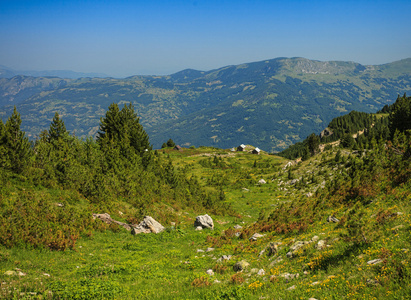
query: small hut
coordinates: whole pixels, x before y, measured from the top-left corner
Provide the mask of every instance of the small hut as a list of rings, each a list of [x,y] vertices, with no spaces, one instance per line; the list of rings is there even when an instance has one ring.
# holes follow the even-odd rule
[[[246,145],[242,144],[241,145],[237,147],[237,151],[245,151],[245,146]]]
[[[252,149],[252,154],[255,154],[259,155],[261,150],[257,147],[257,149],[256,147],[253,151]]]
[[[175,150],[182,151],[182,147],[178,145],[177,145],[172,149]]]

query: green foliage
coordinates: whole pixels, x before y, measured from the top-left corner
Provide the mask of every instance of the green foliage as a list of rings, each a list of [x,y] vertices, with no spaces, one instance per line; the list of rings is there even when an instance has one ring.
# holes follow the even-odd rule
[[[67,137],[68,133],[67,131],[64,123],[60,118],[59,114],[56,112],[51,124],[50,123],[50,128],[48,132],[48,142],[57,141],[60,139],[63,139]]]
[[[313,133],[307,138],[307,144],[309,151],[310,155],[313,156],[317,153],[319,152],[319,148],[320,140],[318,136]]]
[[[172,139],[170,138],[165,144],[164,142],[161,148],[168,148],[166,147],[172,148],[176,146],[176,145]]]
[[[31,146],[24,132],[20,130],[21,120],[20,114],[17,111],[15,106],[12,115],[8,119],[5,125],[1,122],[0,125],[0,152],[1,156],[0,161],[0,167],[17,173],[21,173],[26,170],[29,165],[32,154]]]
[[[398,97],[395,103],[393,104],[389,114],[389,125],[391,136],[393,136],[396,130],[401,131],[399,132],[404,132],[411,129],[411,97],[407,97],[405,93],[402,97]]]
[[[101,118],[100,131],[98,132],[97,141],[103,147],[110,145],[111,141],[121,146],[121,154],[126,157],[133,154],[130,152],[132,148],[136,154],[143,156],[146,151],[151,150],[151,147],[149,143],[149,138],[147,134],[140,123],[136,113],[132,104],[126,105],[120,111],[117,104],[112,103],[109,107],[104,118]]]
[[[69,282],[65,282],[59,281],[51,283],[48,288],[53,291],[53,297],[61,299],[114,299],[122,295],[123,291],[121,285],[117,282],[110,280],[104,280],[96,278],[92,278],[88,279],[81,279]]]

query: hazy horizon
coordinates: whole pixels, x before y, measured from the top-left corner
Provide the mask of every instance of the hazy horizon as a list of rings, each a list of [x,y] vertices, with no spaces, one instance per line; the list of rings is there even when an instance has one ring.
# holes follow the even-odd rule
[[[303,57],[308,59],[324,61],[351,61],[365,65],[379,65],[411,57],[411,22],[408,17],[411,10],[411,2],[403,0],[385,1],[286,1],[176,1],[161,0],[157,1],[98,1],[94,0],[78,1],[16,0],[12,1],[4,0],[0,2],[0,64],[15,70],[67,70],[86,73],[102,73],[115,77],[125,77],[133,75],[168,75],[188,68],[205,71],[227,66],[282,57]]]

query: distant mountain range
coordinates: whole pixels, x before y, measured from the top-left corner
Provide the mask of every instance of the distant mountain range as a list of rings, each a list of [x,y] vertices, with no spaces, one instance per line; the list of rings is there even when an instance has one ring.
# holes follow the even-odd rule
[[[0,78],[11,78],[15,76],[20,75],[38,77],[56,77],[73,79],[77,79],[83,77],[101,77],[99,78],[109,77],[108,75],[101,73],[88,73],[78,72],[67,70],[56,70],[34,71],[19,71],[0,65]]]
[[[279,151],[294,143],[302,140],[312,132],[318,133],[334,118],[352,110],[373,112],[394,101],[398,94],[411,93],[411,58],[383,65],[367,66],[352,62],[332,61],[326,62],[310,60],[303,58],[277,58],[269,60],[225,67],[210,71],[184,70],[168,76],[134,76],[122,79],[106,78],[84,78],[76,79],[51,77],[16,76],[9,78],[0,78],[0,117],[5,120],[15,104],[22,115],[24,130],[33,138],[48,127],[56,110],[60,113],[68,130],[81,137],[94,136],[98,130],[99,120],[112,102],[121,104],[133,103],[155,148],[159,147],[170,138],[182,146],[203,145],[227,148],[249,143],[266,151]]]

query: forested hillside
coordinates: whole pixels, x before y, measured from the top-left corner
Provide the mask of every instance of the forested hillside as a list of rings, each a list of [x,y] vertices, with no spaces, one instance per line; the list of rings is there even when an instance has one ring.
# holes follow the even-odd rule
[[[160,150],[152,150],[149,136],[143,127],[133,105],[110,104],[100,121],[97,139],[82,140],[67,130],[63,117],[57,113],[35,142],[31,142],[21,129],[22,119],[16,107],[0,128],[0,299],[269,299],[278,297],[284,299],[341,299],[407,299],[411,292],[411,203],[411,98],[404,94],[378,114],[351,113],[332,120],[328,127],[330,134],[324,139],[312,133],[303,144],[304,160],[290,160],[264,152],[252,154],[253,146],[247,145],[244,152],[208,147],[173,149],[174,141],[170,138]],[[165,227],[162,232],[130,234],[146,216],[151,216]],[[197,225],[197,217],[206,214],[214,220],[211,229]],[[116,221],[109,224],[94,216],[105,213]],[[287,153],[294,157],[298,151],[291,150]]]
[[[103,78],[62,79],[58,78],[20,76],[0,79],[0,117],[5,121],[16,105],[23,118],[23,128],[32,140],[50,123],[56,111],[63,116],[68,130],[83,138],[96,137],[99,121],[108,106],[113,102],[121,105],[132,103],[155,148],[159,148],[169,138],[186,147],[205,145],[223,148],[230,148],[242,143],[255,145],[268,152],[283,150],[290,145],[301,141],[312,132],[319,132],[334,118],[350,111],[375,112],[397,97],[398,91],[411,93],[411,59],[378,66],[365,66],[350,62],[322,62],[299,58],[279,58],[270,60],[226,67],[209,71],[186,70],[167,76],[135,76],[123,79]]]

